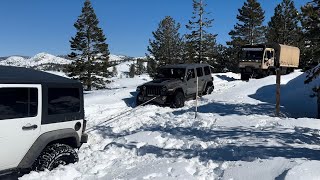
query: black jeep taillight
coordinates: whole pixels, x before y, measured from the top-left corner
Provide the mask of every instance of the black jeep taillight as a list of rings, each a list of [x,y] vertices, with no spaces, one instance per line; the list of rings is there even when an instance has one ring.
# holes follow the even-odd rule
[[[88,121],[84,119],[83,122],[83,127],[82,132],[84,133],[86,129],[87,122]]]

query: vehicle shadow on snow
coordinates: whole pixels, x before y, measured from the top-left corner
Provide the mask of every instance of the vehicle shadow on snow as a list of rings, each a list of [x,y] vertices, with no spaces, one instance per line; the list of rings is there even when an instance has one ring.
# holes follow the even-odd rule
[[[225,75],[216,75],[216,77],[220,78],[222,80],[229,81],[227,82],[236,81],[240,79],[236,79],[232,77],[229,77]]]
[[[311,93],[312,85],[304,85],[304,81],[306,78],[306,74],[301,74],[301,75],[291,80],[286,84],[281,86],[281,94],[280,99],[281,97],[280,103],[283,108],[282,111],[288,115],[288,117],[297,118],[301,118],[305,117],[310,118],[316,118],[316,98],[310,98]],[[257,90],[255,94],[250,95],[248,96],[252,98],[260,101],[265,102],[275,107],[276,99],[275,101],[276,84],[264,86]]]
[[[126,104],[128,107],[132,107],[132,108],[136,107],[136,100],[137,92],[133,91],[135,92],[130,92],[131,97],[126,98],[122,99]]]
[[[275,110],[275,105],[267,103],[255,104],[248,104],[244,103],[240,104],[230,104],[222,102],[214,102],[208,104],[202,105],[198,107],[198,112],[201,113],[215,113],[221,116],[236,115],[261,115],[274,116]],[[178,110],[173,112],[174,115],[181,115],[188,112],[193,112],[195,108],[191,107],[193,108]]]
[[[229,142],[224,144],[219,143],[218,147],[203,148],[199,145],[178,149],[167,149],[152,145],[147,145],[139,147],[132,143],[126,144],[115,142],[109,144],[104,148],[106,150],[113,146],[135,150],[138,155],[154,154],[160,157],[176,158],[180,157],[189,158],[198,157],[203,161],[213,160],[222,161],[252,161],[258,158],[262,159],[266,159],[274,157],[295,158],[303,158],[311,160],[320,160],[320,151],[301,147],[292,147],[292,144],[307,145],[316,145],[320,144],[320,139],[319,130],[307,128],[295,128],[295,132],[282,132],[266,131],[273,129],[272,127],[264,129],[264,131],[258,131],[254,129],[237,127],[231,128],[220,127],[216,130],[206,129],[200,129],[189,127],[168,127],[155,126],[151,127],[146,127],[133,131],[125,131],[121,133],[113,133],[112,128],[100,127],[99,131],[104,137],[113,138],[121,138],[126,136],[144,131],[159,132],[165,137],[166,136],[187,142],[192,140],[196,140],[206,142],[210,141],[217,142]],[[258,139],[256,144],[249,144],[241,143],[251,138]],[[269,139],[273,143],[277,143],[277,146],[264,146],[267,144]],[[235,140],[236,142],[230,140]]]
[[[320,160],[320,151],[304,148],[282,147],[272,146],[268,147],[264,146],[244,146],[228,145],[214,148],[200,149],[166,149],[159,147],[151,145],[142,146],[138,148],[136,145],[128,144],[124,144],[113,142],[106,146],[104,150],[108,150],[110,147],[115,146],[121,148],[126,148],[132,150],[136,150],[137,154],[141,156],[148,154],[154,154],[158,157],[173,158],[185,158],[190,159],[195,157],[199,157],[199,160],[206,162],[210,160],[219,161],[253,161],[257,159],[268,159],[273,157],[296,158],[304,158],[310,160]]]

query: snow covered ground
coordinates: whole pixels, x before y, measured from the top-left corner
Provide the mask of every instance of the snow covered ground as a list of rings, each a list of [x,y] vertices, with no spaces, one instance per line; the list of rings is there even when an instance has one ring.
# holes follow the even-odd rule
[[[319,179],[320,157],[320,121],[312,118],[316,116],[316,100],[309,97],[313,84],[302,85],[306,75],[298,71],[291,74],[282,76],[281,103],[282,118],[274,117],[275,76],[271,76],[261,79],[254,79],[247,82],[240,81],[239,75],[232,73],[215,74],[215,89],[213,94],[205,96],[200,99],[199,113],[197,119],[194,118],[194,100],[187,101],[185,107],[178,109],[148,105],[134,109],[135,105],[136,86],[151,80],[146,74],[132,79],[128,78],[113,78],[113,82],[108,85],[108,89],[85,93],[85,111],[88,122],[89,142],[79,149],[79,163],[59,167],[51,172],[32,172],[22,177],[22,180],[42,179],[47,180],[58,180],[82,179],[86,180],[105,179],[206,179],[263,180],[275,179],[279,180],[310,179]],[[131,111],[117,118],[107,121],[127,110]],[[117,70],[124,71],[119,66]]]

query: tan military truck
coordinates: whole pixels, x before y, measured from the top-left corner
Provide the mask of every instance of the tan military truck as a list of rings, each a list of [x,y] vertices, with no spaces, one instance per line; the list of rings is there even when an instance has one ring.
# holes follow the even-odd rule
[[[280,67],[282,74],[287,74],[293,72],[293,70],[299,66],[299,62],[300,50],[296,47],[279,44],[274,44],[270,45],[247,45],[242,47],[239,56],[239,66],[241,74],[241,80],[249,80],[249,78],[261,78],[275,73],[276,67]]]

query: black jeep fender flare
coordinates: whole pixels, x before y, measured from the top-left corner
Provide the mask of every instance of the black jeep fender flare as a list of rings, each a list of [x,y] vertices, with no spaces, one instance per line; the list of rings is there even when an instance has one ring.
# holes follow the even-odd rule
[[[23,169],[30,168],[34,162],[38,157],[47,145],[55,141],[60,140],[67,139],[71,139],[72,142],[69,141],[69,142],[71,146],[76,148],[81,146],[77,132],[73,129],[69,128],[71,129],[64,129],[47,132],[39,136],[35,142],[33,144],[24,157],[19,164],[17,168],[19,169]]]

